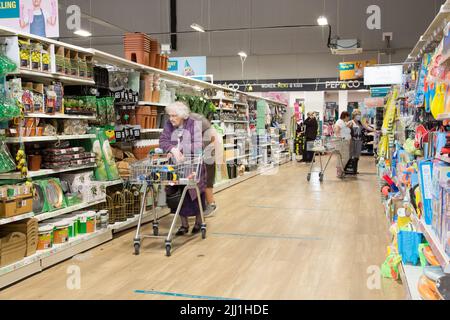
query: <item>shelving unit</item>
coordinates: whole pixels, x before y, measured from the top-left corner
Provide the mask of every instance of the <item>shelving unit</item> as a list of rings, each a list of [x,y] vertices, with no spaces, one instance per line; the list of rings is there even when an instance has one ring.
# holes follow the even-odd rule
[[[35,217],[38,221],[42,221],[60,216],[69,213],[84,209],[104,202],[107,201],[104,199],[87,203],[82,203],[77,205],[54,211],[45,213],[37,214]]]
[[[140,106],[150,106],[167,107],[168,105],[169,104],[160,103],[145,101],[139,101],[138,104]]]
[[[141,129],[140,132],[143,133],[159,133],[163,132],[163,129]]]
[[[7,218],[1,218],[0,221],[0,225],[3,225],[14,222],[26,219],[31,218],[35,215],[33,214],[35,213],[32,212],[28,213],[20,215]]]
[[[67,85],[95,85],[95,81],[88,79],[68,76],[55,73],[36,71],[21,68],[17,72],[8,74],[11,76],[24,77],[31,80],[41,82],[49,82],[57,80]]]
[[[76,167],[72,167],[60,169],[42,169],[38,171],[29,171],[28,174],[27,178],[32,178],[52,175],[61,173],[65,172],[76,171],[95,168],[96,167],[95,163],[90,165]],[[22,177],[21,176],[20,172],[15,172],[11,173],[6,173],[0,174],[0,180],[20,180],[27,179]]]
[[[401,263],[399,267],[400,275],[403,284],[405,289],[406,295],[409,300],[422,300],[418,291],[417,285],[421,276],[423,272],[421,267],[408,265]]]
[[[58,113],[52,114],[33,113],[29,113],[25,115],[25,118],[31,118],[52,119],[65,119],[86,120],[96,120],[96,117],[94,116],[73,115],[71,115]]]
[[[105,187],[109,187],[121,184],[123,184],[124,181],[121,179],[117,179],[119,180],[109,181],[105,181],[104,184]]]
[[[38,142],[49,142],[63,140],[78,140],[91,139],[97,137],[93,134],[85,134],[83,135],[68,135],[46,136],[42,136],[24,137],[23,136],[21,140],[19,137],[12,137],[6,138],[6,142],[9,143],[18,143],[23,142],[27,143]]]

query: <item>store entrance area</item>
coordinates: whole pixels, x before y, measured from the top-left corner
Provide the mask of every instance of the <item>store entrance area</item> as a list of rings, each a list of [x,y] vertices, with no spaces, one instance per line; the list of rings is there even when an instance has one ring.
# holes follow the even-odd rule
[[[165,257],[162,242],[146,238],[138,256],[133,255],[134,230],[124,232],[113,240],[59,264],[3,290],[0,294],[0,299],[185,299],[211,299],[222,298],[263,300],[268,299],[404,299],[404,290],[400,284],[380,277],[377,271],[384,260],[389,240],[386,221],[377,186],[376,170],[373,157],[362,157],[360,165],[360,175],[356,178],[339,179],[335,177],[335,168],[330,165],[321,184],[314,175],[308,183],[305,178],[309,170],[308,165],[291,162],[265,174],[259,175],[216,194],[216,200],[219,208],[215,216],[207,219],[208,231],[207,239],[203,241],[198,237],[189,235],[176,238],[171,258]],[[164,230],[172,219],[167,216],[162,222]],[[152,226],[147,224],[144,230],[150,234]]]

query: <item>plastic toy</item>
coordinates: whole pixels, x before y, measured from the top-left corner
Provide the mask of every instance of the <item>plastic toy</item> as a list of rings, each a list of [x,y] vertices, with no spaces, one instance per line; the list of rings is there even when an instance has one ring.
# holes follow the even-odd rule
[[[440,265],[435,255],[434,255],[430,246],[425,246],[422,251],[428,263],[432,266],[438,266]]]
[[[418,290],[420,295],[423,300],[441,300],[441,297],[438,292],[435,282],[429,279],[424,275],[422,275],[419,280],[418,286]]]

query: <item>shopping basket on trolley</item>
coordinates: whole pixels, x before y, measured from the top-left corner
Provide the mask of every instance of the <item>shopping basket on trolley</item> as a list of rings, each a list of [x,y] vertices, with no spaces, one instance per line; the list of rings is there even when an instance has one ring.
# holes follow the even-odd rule
[[[307,177],[307,181],[309,182],[313,173],[315,160],[318,158],[320,163],[319,180],[321,182],[323,181],[324,175],[327,168],[332,157],[335,155],[337,156],[337,161],[339,161],[341,165],[341,168],[344,168],[342,161],[342,157],[340,153],[341,145],[344,139],[336,137],[324,137],[314,140],[316,141],[307,141],[307,151],[310,151],[314,153],[313,157]],[[329,156],[324,167],[323,165],[322,156]],[[344,172],[341,177],[342,179],[344,176]]]
[[[201,178],[203,161],[202,155],[186,156],[179,163],[175,163],[173,158],[163,155],[152,155],[148,158],[131,164],[130,181],[133,184],[142,185],[141,192],[144,196],[142,197],[137,228],[134,240],[134,245],[135,255],[139,254],[143,238],[161,238],[165,240],[166,256],[171,256],[172,243],[174,228],[187,192],[193,188],[196,192],[202,221],[201,228],[202,239],[206,239],[206,226],[203,214],[203,210],[200,191],[198,187]],[[146,235],[141,232],[142,221],[146,206],[146,196],[148,190],[154,200],[155,188],[163,187],[165,186],[184,186],[180,199],[167,236],[159,236],[159,219],[155,207],[153,203],[153,235]]]

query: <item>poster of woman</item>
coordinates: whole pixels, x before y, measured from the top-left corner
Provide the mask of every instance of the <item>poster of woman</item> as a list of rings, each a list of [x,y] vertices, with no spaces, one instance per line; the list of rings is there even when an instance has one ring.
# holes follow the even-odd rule
[[[14,6],[15,10],[11,9],[9,13],[6,12],[0,16],[0,25],[2,26],[9,27],[24,32],[44,37],[59,37],[58,3],[58,0],[12,0],[8,2],[14,2]]]

